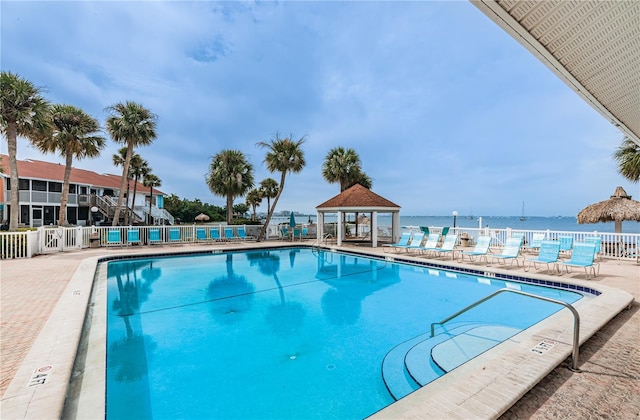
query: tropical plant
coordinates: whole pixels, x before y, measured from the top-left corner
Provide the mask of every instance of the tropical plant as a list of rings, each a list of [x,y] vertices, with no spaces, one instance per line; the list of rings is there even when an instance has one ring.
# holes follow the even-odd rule
[[[267,209],[271,208],[271,200],[277,196],[278,192],[278,185],[277,181],[272,178],[266,178],[260,182],[260,187],[259,187],[262,197],[267,199]]]
[[[246,202],[252,209],[252,213],[251,220],[256,220],[256,211],[257,207],[261,204],[263,198],[262,193],[260,189],[253,189],[248,192],[246,198]]]
[[[235,197],[239,197],[245,195],[254,185],[253,165],[247,160],[243,153],[237,150],[225,150],[212,157],[208,173],[206,177],[206,182],[211,192],[215,195],[223,196],[227,198],[227,223],[232,224],[233,208],[233,201]]]
[[[371,188],[371,178],[364,173],[361,168],[361,161],[359,156],[355,150],[351,148],[336,147],[330,150],[327,154],[323,163],[322,170],[322,175],[325,180],[330,183],[339,183],[341,192],[358,183],[368,188]]]
[[[640,146],[629,138],[625,137],[622,143],[616,151],[613,156],[618,164],[618,171],[622,176],[632,182],[637,183],[640,181]]]
[[[246,215],[249,209],[249,206],[245,203],[238,203],[233,206],[233,212],[241,218],[245,218]]]
[[[259,234],[258,241],[263,240],[266,234],[266,230],[274,212],[285,185],[286,175],[288,172],[297,173],[301,171],[305,165],[304,153],[301,147],[305,140],[304,136],[294,142],[292,134],[287,138],[281,139],[277,133],[269,142],[260,142],[256,144],[260,147],[267,149],[267,151],[264,162],[271,173],[280,172],[281,176],[278,191],[275,197],[272,205],[268,210],[267,218]]]
[[[61,104],[57,104],[52,107],[49,115],[51,131],[49,135],[33,141],[35,147],[45,153],[52,153],[59,152],[60,156],[65,158],[65,167],[59,214],[58,225],[63,227],[67,222],[67,205],[68,201],[70,177],[74,158],[78,159],[98,157],[106,142],[105,138],[99,134],[100,126],[97,120],[80,109],[74,106]]]
[[[115,142],[125,145],[127,148],[118,198],[117,204],[112,225],[115,226],[119,223],[120,210],[124,197],[124,191],[128,183],[129,177],[129,168],[134,148],[139,146],[150,145],[157,136],[156,129],[157,116],[138,103],[127,101],[128,102],[116,104],[107,108],[110,115],[107,119],[106,124],[107,131]]]
[[[159,177],[154,174],[150,171],[144,175],[143,182],[143,186],[150,188],[149,203],[149,208],[147,224],[151,226],[152,216],[153,189],[161,186],[161,181]]]
[[[9,231],[17,231],[19,220],[19,178],[17,166],[17,137],[21,136],[33,141],[45,136],[50,128],[48,122],[49,103],[41,96],[41,90],[25,79],[11,72],[3,71],[0,74],[0,131],[7,139],[10,174],[10,212]]]

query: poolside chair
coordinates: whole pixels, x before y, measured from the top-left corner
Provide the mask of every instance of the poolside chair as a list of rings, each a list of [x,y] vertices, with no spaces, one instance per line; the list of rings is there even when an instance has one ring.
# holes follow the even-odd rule
[[[422,232],[418,232],[414,233],[410,241],[407,245],[403,246],[399,246],[396,248],[400,248],[403,249],[408,252],[412,249],[420,249],[421,246],[425,236],[426,235]]]
[[[532,250],[540,250],[541,246],[541,244],[545,239],[545,233],[533,233],[531,241],[526,248]]]
[[[296,239],[297,238],[301,240],[301,228],[298,227],[294,227],[292,233],[292,240],[295,241]]]
[[[245,241],[249,239],[253,239],[253,237],[246,234],[246,229],[243,227],[238,227],[237,231],[237,235],[240,240]]]
[[[209,235],[211,240],[215,241],[219,241],[221,240],[219,228],[209,228]]]
[[[161,234],[160,233],[160,229],[156,228],[151,228],[153,229],[149,229],[148,236],[149,245],[150,244],[157,244],[162,242]]]
[[[397,247],[403,247],[407,246],[410,242],[411,238],[411,232],[403,232],[401,236],[401,237],[397,243],[389,244],[383,244],[383,250],[385,253],[387,249],[393,249]]]
[[[139,229],[129,229],[127,233],[127,242],[129,245],[136,244],[140,244],[140,234]]]
[[[420,230],[427,235],[431,232],[429,232],[429,227],[427,226],[420,226]]]
[[[501,260],[506,266],[506,261],[509,260],[512,266],[514,260],[519,268],[519,260],[521,245],[522,247],[523,237],[512,237],[507,239],[505,244],[500,254],[493,255],[491,262],[495,259],[500,263]]]
[[[283,225],[280,229],[280,239],[283,240],[287,239],[289,238],[289,234],[288,227],[284,226]]]
[[[235,241],[239,239],[234,233],[233,230],[233,228],[229,227],[225,228],[224,229],[224,239],[230,241]]]
[[[451,253],[453,259],[455,259],[455,252],[459,250],[455,249],[458,239],[458,234],[448,234],[445,238],[441,247],[430,250],[435,255],[442,255],[447,253]]]
[[[196,228],[196,240],[199,242],[207,242],[208,240],[205,228]]]
[[[596,243],[577,243],[573,246],[573,250],[570,259],[566,261],[560,261],[559,263],[562,267],[559,267],[560,274],[562,274],[562,268],[563,266],[567,273],[571,273],[570,268],[575,267],[583,267],[588,280],[590,279],[589,274],[592,271],[595,278],[599,272],[599,263],[595,263]],[[597,272],[595,271],[597,266]]]
[[[181,237],[180,230],[179,228],[170,228],[169,231],[169,241],[172,242],[179,242],[181,241]]]
[[[471,262],[475,262],[476,256],[480,262],[484,258],[488,262],[488,255],[492,238],[489,236],[479,236],[475,246],[472,251],[464,251],[460,253],[461,257],[461,261],[463,262],[466,255]]]
[[[109,229],[107,233],[107,246],[122,246],[121,233],[120,229]]]
[[[598,236],[593,236],[595,237],[585,237],[583,242],[588,243],[593,243],[596,245],[595,254],[595,259],[601,259],[601,255],[600,254],[601,250],[602,238]]]
[[[560,252],[563,253],[571,253],[571,251],[573,247],[573,236],[559,236],[558,239],[560,243]]]
[[[539,255],[534,258],[528,258],[525,262],[529,261],[529,269],[532,264],[537,271],[538,267],[537,264],[546,264],[548,272],[551,272],[550,264],[554,266],[554,270],[557,269],[557,265],[559,261],[560,244],[559,241],[542,241],[540,244],[540,248]],[[524,269],[527,272],[527,268],[525,264]]]
[[[308,236],[308,229],[307,227],[303,227],[301,233],[301,238],[305,238],[305,240]]]
[[[425,242],[423,246],[417,248],[421,253],[426,255],[431,251],[438,249],[438,244],[440,240],[441,236],[439,233],[432,233],[427,236],[427,240]]]

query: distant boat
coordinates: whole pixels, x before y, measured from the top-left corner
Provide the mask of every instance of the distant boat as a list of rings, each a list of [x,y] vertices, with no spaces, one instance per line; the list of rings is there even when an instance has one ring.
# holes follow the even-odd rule
[[[522,214],[520,218],[518,219],[521,221],[526,221],[525,212],[525,204],[523,200],[522,207]]]

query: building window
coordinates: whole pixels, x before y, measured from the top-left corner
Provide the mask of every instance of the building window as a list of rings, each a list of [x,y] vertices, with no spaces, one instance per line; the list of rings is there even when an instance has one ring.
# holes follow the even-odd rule
[[[74,194],[76,193],[77,185],[75,184],[70,184],[69,187],[69,192],[70,194]]]
[[[27,179],[19,179],[19,190],[28,191],[30,188],[30,181]],[[10,182],[9,184],[9,190],[10,188]]]
[[[54,182],[49,182],[48,188],[49,186],[49,192],[54,192],[61,193],[62,191],[62,183]]]
[[[46,181],[43,181],[33,180],[32,185],[32,190],[35,191],[47,191],[47,185]]]

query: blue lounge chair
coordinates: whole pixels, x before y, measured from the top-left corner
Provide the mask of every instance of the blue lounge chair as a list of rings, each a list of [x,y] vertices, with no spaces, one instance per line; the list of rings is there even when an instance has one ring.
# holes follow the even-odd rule
[[[225,240],[232,241],[234,241],[238,239],[238,237],[234,235],[233,228],[224,228],[224,236]]]
[[[122,246],[121,233],[120,229],[109,229],[107,233],[107,246]]]
[[[169,231],[169,238],[170,242],[178,242],[181,240],[180,229],[178,228],[170,228]]]
[[[489,236],[480,236],[478,239],[474,248],[472,251],[465,251],[461,252],[461,260],[463,263],[466,255],[471,262],[475,262],[477,256],[480,262],[484,258],[488,262],[488,255],[492,238]]]
[[[238,227],[237,232],[237,234],[238,238],[244,241],[249,239],[253,239],[253,236],[247,235],[246,233],[246,229],[243,227]]]
[[[397,247],[403,247],[407,246],[410,242],[411,238],[411,232],[403,232],[401,236],[401,237],[397,243],[389,244],[383,244],[383,251],[385,251],[386,253],[386,249],[394,249]]]
[[[140,244],[140,234],[139,229],[129,229],[127,233],[127,243],[130,244]]]
[[[430,233],[427,237],[427,239],[424,244],[423,246],[418,247],[419,251],[425,255],[432,251],[433,251],[438,248],[438,242],[440,241],[440,237],[441,237],[440,233]]]
[[[209,233],[211,240],[215,241],[219,241],[221,240],[219,228],[209,228]]]
[[[308,229],[307,227],[303,227],[302,229],[301,236],[303,238],[307,238],[308,236]]]
[[[285,239],[289,239],[289,232],[287,227],[286,226],[282,226],[280,229],[280,239],[285,240]]]
[[[205,228],[196,228],[196,240],[199,242],[207,242],[208,240]]]
[[[559,264],[564,267],[567,273],[570,273],[570,268],[577,267],[583,267],[588,281],[590,278],[589,273],[592,272],[595,278],[599,272],[599,263],[594,262],[596,250],[596,244],[592,243],[576,243],[573,247],[571,258],[566,261],[560,261]],[[560,267],[560,274],[562,274],[562,267]]]
[[[523,237],[519,236],[517,237],[512,237],[507,239],[501,253],[492,256],[492,261],[497,258],[498,264],[501,260],[506,266],[506,261],[510,260],[512,266],[514,260],[519,268],[519,260],[521,245],[522,247]]]
[[[554,268],[554,270],[557,269],[557,265],[559,261],[560,243],[559,241],[542,241],[540,244],[540,248],[539,255],[534,258],[530,258],[525,261],[529,261],[529,268],[532,264],[537,271],[538,267],[537,264],[546,264],[549,272],[551,271],[550,263]],[[524,268],[526,272],[527,270],[526,265]]]
[[[585,237],[583,242],[588,243],[594,243],[596,246],[595,251],[595,255],[596,253],[595,259],[599,259],[601,248],[602,238],[598,236],[593,236],[595,237]]]
[[[528,247],[530,249],[540,249],[542,243],[545,239],[545,233],[533,233],[531,241]]]
[[[162,239],[161,238],[160,229],[156,228],[152,228],[151,230],[150,228],[148,234],[149,244],[156,244],[161,243]]]
[[[459,250],[455,249],[458,239],[458,234],[448,234],[445,238],[441,247],[430,250],[435,255],[441,255],[451,253],[453,260],[455,257],[455,252]]]
[[[573,236],[559,236],[558,239],[560,242],[560,252],[570,253],[573,247]]]
[[[301,228],[297,227],[294,227],[292,233],[292,240],[296,241],[296,238],[301,240]]]
[[[404,250],[408,252],[412,249],[420,249],[421,246],[425,236],[426,235],[422,232],[416,232],[412,237],[409,243],[405,246],[399,246],[396,248],[406,249]]]

